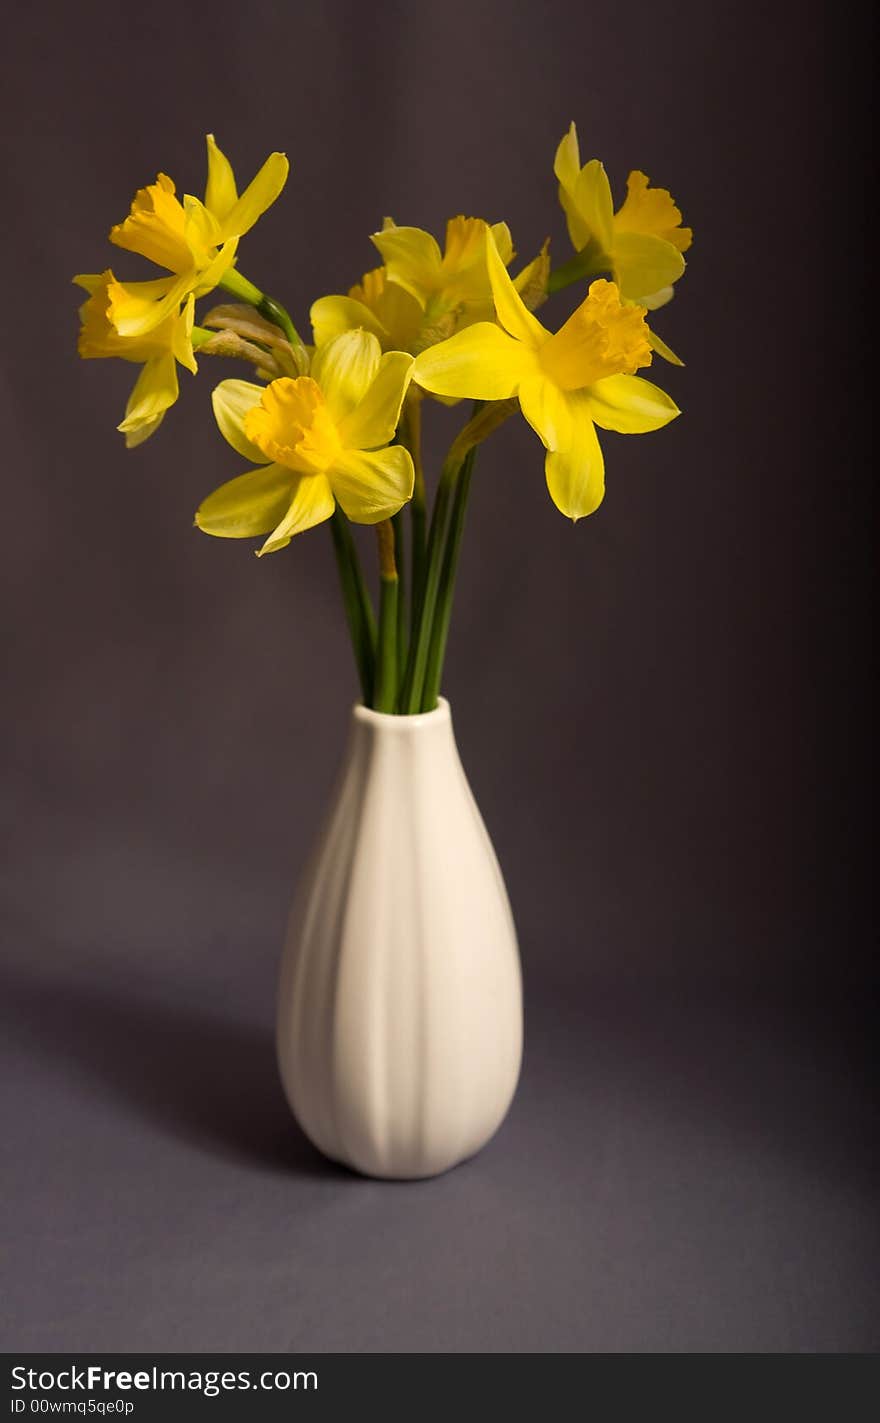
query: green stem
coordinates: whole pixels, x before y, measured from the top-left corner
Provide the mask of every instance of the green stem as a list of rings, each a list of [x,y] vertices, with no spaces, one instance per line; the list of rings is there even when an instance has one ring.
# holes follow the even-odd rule
[[[409,649],[406,672],[401,697],[400,709],[403,714],[415,714],[420,710],[425,671],[440,574],[442,549],[448,509],[463,457],[453,446],[442,470],[435,501],[426,553],[426,567],[423,590]]]
[[[610,260],[595,241],[591,240],[584,248],[568,261],[551,272],[547,284],[548,294],[558,291],[572,284],[611,270]]]
[[[398,591],[397,662],[397,688],[401,686],[405,670],[408,647],[408,633],[406,595],[406,564],[405,547],[406,543],[404,513],[402,509],[394,516],[392,521],[394,532],[394,554],[399,586]]]
[[[466,456],[457,481],[440,579],[440,583],[429,648],[421,707],[421,711],[432,711],[436,706],[441,683],[455,589],[461,542],[477,449],[473,446]]]
[[[385,520],[376,526],[379,551],[380,583],[378,646],[375,693],[373,705],[376,712],[395,713],[398,681],[398,656],[397,649],[398,627],[399,587],[394,545],[394,531],[390,520]]]
[[[339,573],[342,595],[356,660],[364,705],[372,704],[375,670],[376,626],[371,603],[347,520],[341,510],[337,507],[330,521],[331,532]]]
[[[421,454],[421,397],[410,396],[407,401],[401,428],[402,441],[411,454],[414,468],[414,485],[410,508],[412,544],[411,603],[411,618],[410,635],[414,637],[422,606],[426,568],[426,489]]]
[[[373,607],[347,520],[338,506],[331,520],[331,530],[347,619],[352,640],[364,704],[369,706],[372,701],[375,678],[377,631]],[[262,291],[234,267],[228,270],[219,284],[226,290],[254,307],[265,318],[281,328],[291,345],[302,345],[301,340],[289,314],[282,304]]]
[[[377,628],[372,599],[363,573],[360,561],[349,523],[338,504],[334,516],[339,521],[344,531],[347,555],[351,564],[367,644],[371,658],[375,659],[377,640]]]
[[[281,328],[292,345],[303,345],[289,314],[282,304],[266,294],[246,278],[235,268],[230,268],[221,280],[220,286],[243,301],[253,306],[265,318]]]
[[[424,592],[414,633],[410,643],[406,674],[400,700],[400,709],[403,714],[416,714],[422,709],[425,679],[441,573],[445,534],[449,510],[462,466],[469,451],[479,444],[517,409],[517,400],[511,399],[487,403],[475,402],[470,420],[453,442],[442,470],[435,500],[427,546]]]
[[[301,339],[286,309],[279,303],[269,296],[264,296],[257,306],[258,313],[282,329],[289,342],[294,346],[302,345]]]

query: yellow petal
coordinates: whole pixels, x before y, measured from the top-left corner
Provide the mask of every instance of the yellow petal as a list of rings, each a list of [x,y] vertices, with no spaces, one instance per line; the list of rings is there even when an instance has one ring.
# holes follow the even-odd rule
[[[362,330],[344,332],[316,350],[311,367],[312,378],[320,386],[330,414],[338,425],[349,415],[364,398],[377,373],[381,357],[381,345],[373,333]]]
[[[365,273],[361,281],[350,288],[346,296],[333,296],[321,299],[313,305],[311,314],[316,345],[322,345],[342,331],[360,327],[373,332],[378,338],[384,350],[415,351],[423,321],[423,310],[418,301],[398,284],[386,280],[386,268],[380,267]]]
[[[286,546],[294,536],[325,521],[332,516],[335,508],[335,499],[329,482],[325,474],[298,475],[292,491],[292,497],[288,510],[258,552],[259,556],[276,551]]]
[[[212,403],[215,417],[221,433],[235,451],[254,464],[265,463],[267,456],[246,436],[244,422],[248,411],[260,403],[266,387],[238,379],[228,379],[219,383],[212,393]]]
[[[691,246],[693,236],[692,229],[682,227],[682,215],[668,190],[651,187],[648,177],[637,169],[629,174],[627,182],[627,196],[619,211],[614,215],[614,227],[616,232],[628,231],[655,235],[668,241],[683,253]]]
[[[550,334],[526,308],[496,248],[493,236],[488,232],[486,244],[486,255],[490,280],[498,319],[509,334],[532,349],[536,349],[548,339]]]
[[[194,322],[195,298],[190,295],[177,318],[171,322],[171,350],[177,361],[195,375],[198,369],[192,345],[192,334]]]
[[[321,347],[337,336],[347,331],[360,328],[370,331],[381,340],[386,334],[384,327],[375,315],[361,302],[351,297],[339,295],[330,295],[317,300],[312,305],[310,315],[315,345]]]
[[[193,256],[193,263],[201,269],[207,265],[221,241],[222,230],[219,222],[203,202],[191,195],[184,195],[185,235],[188,246]]]
[[[583,167],[576,183],[572,200],[581,221],[604,253],[611,252],[613,241],[613,203],[610,186],[603,164],[594,158]]]
[[[498,254],[505,266],[509,266],[515,254],[510,229],[505,221],[489,225]]]
[[[197,367],[192,347],[193,312],[194,306],[193,297],[189,297],[182,310],[173,309],[159,325],[142,335],[121,336],[109,319],[110,293],[117,281],[108,269],[92,287],[92,294],[80,308],[81,329],[78,340],[79,355],[86,359],[116,357],[141,364],[157,356],[171,353],[182,364],[195,373]]]
[[[414,362],[411,356],[403,352],[388,352],[381,358],[375,377],[359,404],[339,423],[339,435],[344,449],[371,450],[387,444],[394,438],[404,397],[411,379]]]
[[[581,169],[576,125],[572,122],[569,130],[558,146],[554,161],[554,171],[559,183],[558,196],[566,216],[567,228],[572,245],[578,252],[587,245],[593,235],[585,219],[580,214],[574,198]]]
[[[157,417],[162,415],[178,398],[178,381],[175,358],[170,352],[154,357],[146,362],[128,400],[124,418],[117,428],[126,435],[133,434],[146,424],[158,425]]]
[[[253,537],[269,533],[287,513],[291,501],[292,491],[298,477],[280,465],[272,464],[265,467],[249,471],[225,483],[209,494],[199,507],[195,516],[196,525],[204,532],[217,537],[232,538]]]
[[[427,293],[434,289],[438,280],[442,259],[439,247],[433,236],[424,230],[413,227],[399,227],[392,225],[372,235],[371,240],[380,252],[387,269],[387,278],[406,289],[424,308]]]
[[[376,330],[385,350],[409,351],[414,353],[421,336],[423,321],[423,312],[418,300],[396,283],[385,280],[384,269],[380,268],[372,274],[365,274],[362,287],[365,293],[363,299],[384,331]],[[352,288],[350,296],[360,299],[358,291]],[[374,293],[374,301],[368,298]]]
[[[548,242],[545,242],[539,254],[521,270],[514,279],[514,285],[528,311],[534,311],[544,302],[548,294],[547,290],[551,267]]]
[[[192,288],[197,297],[203,296],[216,287],[233,263],[236,254],[239,238],[233,237],[227,239],[208,265],[199,271],[192,281]]]
[[[115,281],[108,284],[108,319],[120,335],[132,337],[143,335],[153,330],[172,314],[191,289],[192,277],[192,273],[143,282],[123,283]]]
[[[125,432],[125,449],[133,449],[141,445],[156,432],[164,419],[166,412],[163,410],[151,419],[146,420],[134,429]]]
[[[568,189],[573,190],[579,176],[581,167],[577,129],[573,120],[569,129],[560,142],[555,155],[554,164],[554,172],[560,184]]]
[[[375,524],[395,514],[412,495],[414,480],[413,464],[409,452],[399,444],[370,453],[347,449],[328,473],[334,492],[348,518],[360,524]]]
[[[643,433],[662,428],[681,413],[674,401],[664,392],[645,379],[632,375],[613,375],[594,384],[587,394],[588,407],[593,420],[602,428],[620,433]]]
[[[244,192],[227,213],[222,222],[222,234],[224,238],[237,237],[246,233],[277,198],[285,185],[289,170],[288,160],[283,153],[276,152],[271,154]]]
[[[558,449],[565,446],[571,438],[571,419],[566,398],[556,385],[540,373],[523,380],[519,388],[519,400],[523,415],[542,440],[548,450]]]
[[[549,451],[545,460],[545,474],[549,492],[553,501],[563,514],[575,521],[596,511],[604,495],[604,460],[584,392],[576,392],[567,396],[572,425],[570,442],[564,451]]]
[[[106,284],[108,278],[112,279],[112,273],[106,269],[103,273],[93,274],[80,274],[73,277],[72,282],[91,294],[93,294]]]
[[[650,312],[661,308],[670,302],[674,295],[674,287],[670,285],[662,288],[654,292],[640,298],[640,304],[644,305]]]
[[[658,335],[655,331],[649,328],[648,339],[652,349],[655,352],[668,362],[679,367],[683,367],[685,363]]]
[[[565,212],[570,239],[576,251],[580,251],[592,241],[605,253],[611,253],[613,237],[613,203],[609,183],[602,163],[594,159],[581,168],[579,148],[576,128],[573,122],[558,146],[554,163],[554,171],[560,185],[559,198]]]
[[[685,271],[685,261],[675,246],[659,237],[632,232],[621,232],[616,235],[613,250],[615,277],[625,300],[637,301],[673,284]]]
[[[207,146],[207,179],[205,195],[205,204],[215,218],[222,222],[239,200],[233,170],[229,161],[216,142],[213,134],[208,134],[206,138]]]
[[[437,395],[488,400],[507,399],[515,394],[522,380],[536,373],[537,361],[534,352],[491,323],[478,323],[423,351],[416,359],[412,378],[423,388]]]

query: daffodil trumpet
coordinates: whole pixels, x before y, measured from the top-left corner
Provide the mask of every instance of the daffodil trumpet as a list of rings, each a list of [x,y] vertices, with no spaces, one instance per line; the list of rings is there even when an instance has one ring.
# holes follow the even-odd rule
[[[181,196],[166,173],[136,193],[128,216],[109,232],[114,247],[154,262],[161,275],[132,283],[109,268],[73,279],[85,289],[78,348],[83,359],[118,358],[141,367],[118,428],[132,449],[159,430],[179,397],[178,369],[194,374],[220,359],[244,362],[252,379],[221,379],[211,399],[219,432],[248,467],[209,492],[196,510],[195,526],[212,537],[258,540],[258,556],[282,551],[311,527],[328,524],[364,704],[387,714],[411,715],[434,709],[440,692],[477,448],[518,411],[543,443],[545,483],[553,504],[574,523],[597,511],[605,492],[605,457],[597,431],[637,435],[661,429],[680,414],[674,400],[639,373],[657,356],[682,364],[648,324],[647,315],[667,303],[682,276],[693,236],[668,190],[655,188],[640,170],[630,171],[625,201],[615,210],[607,174],[597,158],[582,165],[574,124],[556,149],[552,168],[574,255],[551,269],[548,237],[534,258],[519,266],[508,224],[460,214],[448,220],[443,246],[430,232],[387,219],[370,237],[381,261],[353,284],[308,305],[313,341],[304,343],[287,307],[246,276],[238,265],[243,238],[281,194],[289,169],[284,153],[273,152],[241,194],[226,155],[208,135],[205,197]],[[451,405],[474,402],[442,465],[432,499],[422,460],[422,415],[436,401]],[[535,316],[547,297],[580,283],[580,301],[555,330]],[[375,527],[377,614],[354,536],[356,523]],[[196,316],[196,302],[220,289],[234,299]]]

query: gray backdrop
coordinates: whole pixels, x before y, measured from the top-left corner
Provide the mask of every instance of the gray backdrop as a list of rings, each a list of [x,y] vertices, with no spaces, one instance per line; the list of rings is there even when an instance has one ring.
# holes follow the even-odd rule
[[[859,1349],[877,1344],[876,1210],[867,1012],[866,653],[868,470],[850,433],[864,403],[860,247],[866,140],[852,101],[868,64],[854,9],[840,32],[824,5],[485,3],[251,3],[19,7],[7,26],[4,78],[3,604],[8,626],[3,785],[5,1089],[6,1348],[396,1349]],[[204,132],[212,128],[245,180],[273,147],[287,150],[293,169],[284,196],[241,246],[241,269],[288,304],[303,327],[314,296],[343,289],[375,261],[367,236],[385,214],[438,231],[458,211],[508,220],[523,259],[546,237],[568,252],[550,164],[571,117],[620,190],[631,165],[672,188],[696,234],[687,275],[658,326],[688,366],[656,371],[686,414],[658,436],[605,439],[609,490],[601,512],[572,529],[548,501],[536,437],[514,421],[485,448],[476,477],[446,681],[463,758],[507,876],[521,938],[527,990],[527,1051],[522,1087],[509,1121],[482,1157],[437,1182],[404,1188],[363,1182],[325,1166],[289,1122],[275,1078],[271,1039],[275,967],[291,889],[333,777],[356,687],[324,530],[259,563],[244,543],[208,540],[190,527],[199,498],[241,466],[212,427],[207,360],[156,438],[128,456],[116,431],[133,369],[75,358],[75,271],[127,266],[104,235],[159,167],[201,192]],[[428,448],[437,457],[455,422],[438,412]]]

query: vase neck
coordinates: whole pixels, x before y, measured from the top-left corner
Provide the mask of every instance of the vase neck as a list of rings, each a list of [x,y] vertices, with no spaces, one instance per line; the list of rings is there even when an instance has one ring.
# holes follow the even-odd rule
[[[450,704],[443,698],[439,698],[437,706],[433,711],[407,715],[397,715],[377,712],[361,704],[355,705],[352,712],[353,724],[371,735],[396,737],[406,739],[435,734],[442,730],[448,734],[452,725]]]

